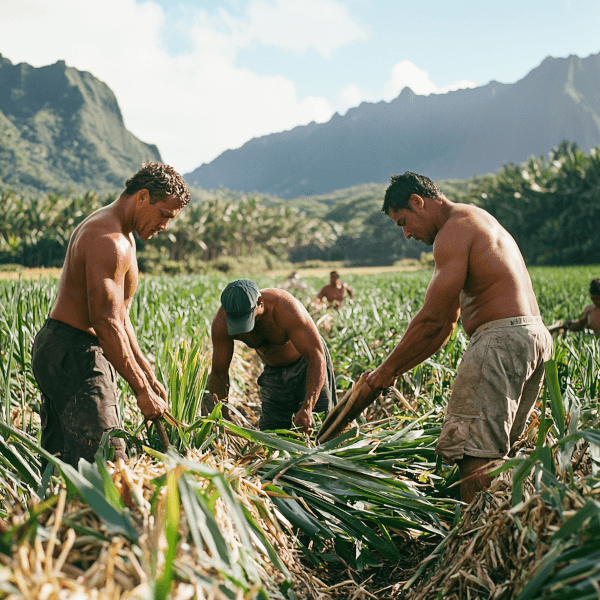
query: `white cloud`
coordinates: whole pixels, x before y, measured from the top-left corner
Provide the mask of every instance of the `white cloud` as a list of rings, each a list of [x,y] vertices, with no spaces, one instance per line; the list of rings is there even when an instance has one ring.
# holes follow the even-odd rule
[[[476,83],[465,80],[451,84],[447,86],[439,87],[431,81],[430,77],[428,72],[420,69],[410,61],[404,60],[395,64],[392,69],[391,78],[384,86],[383,98],[387,101],[396,98],[405,87],[409,87],[415,94],[420,95],[440,94],[459,89],[475,87]]]
[[[431,81],[429,73],[419,68],[410,61],[404,60],[395,64],[392,68],[390,79],[384,84],[382,93],[374,93],[361,90],[356,83],[349,83],[340,92],[336,109],[343,115],[350,108],[358,105],[362,102],[377,102],[382,99],[388,102],[396,98],[405,87],[409,87],[415,94],[420,95],[441,94],[460,89],[476,87],[476,83],[466,80],[462,80],[449,85],[440,87]]]
[[[276,0],[273,4],[262,0],[254,0],[249,7],[250,22],[247,31],[248,36],[265,45],[271,45],[297,52],[303,52],[310,48],[314,49],[325,58],[330,58],[334,50],[357,40],[364,40],[368,35],[368,30],[359,26],[350,16],[345,6],[334,0]]]
[[[416,95],[428,95],[435,92],[437,88],[434,83],[430,81],[429,74],[425,71],[420,69],[410,61],[404,60],[394,65],[392,69],[391,78],[384,86],[383,97],[387,102],[398,96],[402,89],[409,86]]]
[[[351,107],[358,106],[363,99],[363,94],[355,83],[351,83],[346,86],[341,90],[340,95],[340,102],[344,109],[344,110]]]
[[[5,0],[0,6],[0,52],[13,61],[41,66],[64,60],[71,66],[88,71],[109,85],[116,95],[128,128],[143,141],[157,144],[165,161],[184,173],[212,159],[227,149],[239,147],[251,138],[315,121],[324,122],[334,113],[327,99],[315,96],[299,99],[294,82],[284,77],[263,76],[235,65],[236,54],[241,47],[257,44],[276,46],[288,51],[302,52],[312,48],[326,58],[337,48],[368,35],[349,16],[345,6],[333,0],[276,0],[273,4],[262,0],[250,0],[245,18],[232,18],[223,10],[212,16],[201,10],[187,25],[192,51],[173,57],[166,52],[161,35],[165,20],[161,7],[149,0],[139,5],[133,0],[105,0],[101,3],[78,0],[61,0],[49,3],[44,0]]]
[[[349,83],[340,91],[339,98],[330,100],[316,95],[300,99],[294,81],[280,76],[264,76],[236,65],[236,57],[241,48],[259,45],[275,47],[271,50],[301,53],[311,49],[327,59],[336,49],[369,36],[369,31],[354,21],[343,3],[337,0],[248,0],[246,15],[233,17],[223,9],[213,14],[198,10],[181,26],[190,50],[173,57],[166,51],[163,36],[166,18],[160,6],[149,0],[139,4],[134,0],[105,0],[101,3],[83,0],[0,0],[0,52],[13,61],[42,66],[64,59],[69,66],[88,71],[109,85],[116,95],[128,128],[143,141],[157,144],[164,160],[183,173],[213,159],[228,148],[237,148],[250,139],[315,121],[324,123],[337,110],[341,113],[363,101],[391,100],[407,85],[417,94],[441,93],[445,91],[474,85],[468,81],[439,89],[424,71],[407,61],[398,62],[393,68],[390,79],[379,94],[364,93],[356,83]]]

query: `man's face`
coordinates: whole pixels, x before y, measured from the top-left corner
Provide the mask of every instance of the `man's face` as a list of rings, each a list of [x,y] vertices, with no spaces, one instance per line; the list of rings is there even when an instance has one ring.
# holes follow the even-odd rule
[[[592,302],[596,307],[600,308],[600,295],[589,294]]]
[[[167,230],[169,222],[177,216],[181,210],[182,206],[178,198],[174,196],[168,196],[162,201],[151,203],[146,199],[143,212],[142,210],[137,231],[139,237],[144,240],[152,238],[156,233]]]
[[[414,211],[407,209],[401,209],[396,211],[389,211],[388,216],[395,222],[397,226],[402,227],[406,239],[413,239],[421,241],[429,245],[433,244],[437,232],[431,226],[426,219],[422,210]]]

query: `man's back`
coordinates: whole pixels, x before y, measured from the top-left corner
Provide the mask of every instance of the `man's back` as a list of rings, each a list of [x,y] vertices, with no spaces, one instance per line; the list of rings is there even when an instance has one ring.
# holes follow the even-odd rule
[[[514,240],[492,215],[475,206],[454,203],[449,218],[437,234],[434,245],[434,257],[441,253],[454,254],[461,261],[466,262],[466,271],[458,270],[464,278],[460,299],[460,305],[463,325],[469,336],[481,325],[488,322],[509,317],[539,315],[539,310],[529,275],[519,248]]]
[[[344,285],[337,286],[330,283],[322,288],[318,295],[318,299],[325,298],[329,302],[342,302],[345,296],[346,292]]]

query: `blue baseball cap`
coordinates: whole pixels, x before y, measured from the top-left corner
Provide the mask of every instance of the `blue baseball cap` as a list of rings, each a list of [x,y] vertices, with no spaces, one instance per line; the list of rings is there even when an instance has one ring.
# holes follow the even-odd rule
[[[257,285],[254,281],[247,279],[240,279],[229,283],[223,291],[221,295],[221,304],[225,310],[227,326],[229,335],[235,335],[248,332],[254,328],[255,320],[254,309],[256,308],[259,295],[259,289]]]

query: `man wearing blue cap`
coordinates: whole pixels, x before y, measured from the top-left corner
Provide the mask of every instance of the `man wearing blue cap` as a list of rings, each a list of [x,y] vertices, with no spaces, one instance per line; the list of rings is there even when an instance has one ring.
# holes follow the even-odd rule
[[[255,350],[264,363],[264,369],[258,379],[262,408],[259,426],[260,430],[289,429],[292,421],[308,434],[314,426],[313,412],[329,412],[335,402],[335,381],[330,353],[308,311],[295,297],[285,290],[273,288],[259,290],[256,283],[248,279],[239,279],[228,284],[221,296],[221,305],[213,321],[211,331],[213,347],[212,367],[207,382],[208,391],[222,401],[227,397],[229,386],[229,371],[236,339]]]

